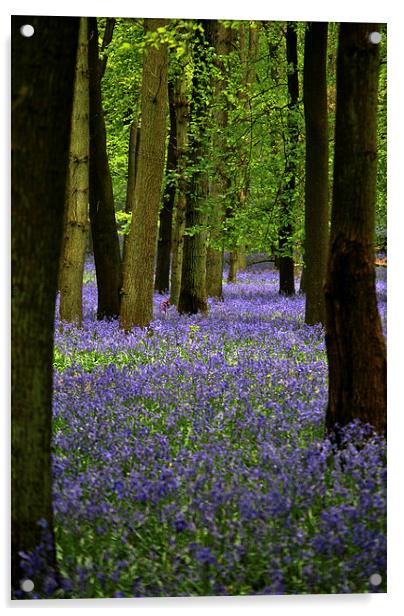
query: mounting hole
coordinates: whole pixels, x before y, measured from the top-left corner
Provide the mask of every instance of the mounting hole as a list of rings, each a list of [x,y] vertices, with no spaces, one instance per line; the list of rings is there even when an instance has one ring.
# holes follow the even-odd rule
[[[378,586],[381,584],[382,580],[381,574],[375,573],[371,575],[369,579],[370,583],[374,586]]]
[[[30,24],[26,24],[22,26],[21,25],[20,31],[21,35],[28,38],[33,36],[35,31],[33,26]]]
[[[380,32],[374,31],[369,34],[369,41],[374,44],[379,44],[382,38]]]
[[[21,589],[25,592],[31,592],[34,588],[34,583],[33,581],[29,579],[26,579],[21,582]]]

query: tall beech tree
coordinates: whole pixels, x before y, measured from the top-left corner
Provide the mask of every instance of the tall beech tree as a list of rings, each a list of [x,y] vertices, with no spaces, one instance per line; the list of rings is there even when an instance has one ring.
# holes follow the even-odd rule
[[[251,109],[249,99],[251,88],[256,79],[255,63],[257,59],[258,43],[258,23],[241,23],[239,29],[239,49],[242,72],[241,87],[238,92],[238,97],[244,116],[250,124],[248,139],[243,139],[238,146],[237,153],[239,160],[237,171],[237,176],[234,180],[236,197],[228,209],[228,215],[233,216],[232,208],[244,208],[248,193],[250,181],[250,159],[252,143]],[[238,269],[246,269],[245,243],[236,240],[233,244],[229,259],[228,282],[236,282]]]
[[[118,317],[120,305],[120,294],[122,283],[122,269],[119,242],[115,218],[114,200],[112,183],[107,154],[105,123],[101,95],[101,80],[105,70],[106,62],[106,55],[100,60],[99,51],[97,18],[88,18],[89,26],[89,68],[90,102],[90,186],[89,192],[91,232],[92,236],[98,295],[97,319]],[[107,19],[102,47],[103,51],[111,41],[115,19]]]
[[[123,281],[120,319],[121,327],[127,331],[135,325],[143,327],[148,326],[153,315],[153,298],[154,266],[156,250],[157,229],[165,156],[166,122],[168,67],[168,52],[166,44],[159,42],[159,30],[167,24],[167,20],[159,19],[144,19],[146,42],[144,55],[141,97],[141,134],[135,187],[134,206],[130,232],[128,236],[123,267]]]
[[[327,38],[328,24],[323,22],[310,22],[307,27],[305,35],[304,67],[303,78],[303,93],[306,134],[306,170],[305,193],[304,290],[306,294],[305,313],[306,324],[325,323],[324,287],[327,266],[329,225],[328,190],[328,117],[327,94]]]
[[[287,295],[293,295],[295,291],[294,278],[294,265],[291,242],[293,233],[293,226],[292,222],[296,183],[296,148],[299,135],[297,113],[299,94],[297,43],[297,35],[296,24],[288,21],[286,31],[286,56],[288,68],[287,78],[289,102],[288,101],[287,129],[285,133],[285,140],[286,156],[284,177],[285,181],[281,196],[281,215],[279,231],[279,293]]]
[[[169,114],[170,126],[166,167],[166,174],[167,180],[159,217],[159,229],[157,249],[157,257],[155,277],[155,289],[160,293],[164,293],[168,291],[170,278],[170,265],[173,211],[176,193],[176,183],[173,176],[177,166],[177,136],[174,85],[171,79],[168,84]]]
[[[79,33],[70,139],[69,162],[67,181],[64,237],[60,276],[60,319],[69,322],[77,321],[81,325],[82,317],[82,290],[85,256],[89,226],[89,214],[88,210],[89,196],[89,91],[88,68],[88,23],[87,18],[81,18]]]
[[[210,70],[210,48],[212,40],[212,20],[200,20],[195,31],[193,53],[194,63],[192,83],[191,110],[191,123],[193,128],[190,135],[189,152],[189,157],[192,169],[186,198],[185,231],[183,250],[181,285],[178,303],[178,309],[180,313],[194,314],[208,311],[206,284],[206,256],[207,222],[206,200],[208,189],[208,180],[206,172],[201,165],[207,152],[207,128],[208,108],[207,101],[210,96],[211,85]]]
[[[170,304],[177,306],[179,298],[181,285],[182,266],[185,223],[186,197],[188,184],[187,169],[187,162],[188,137],[190,118],[190,104],[187,80],[185,74],[185,63],[184,64],[182,74],[178,75],[174,83],[174,103],[176,127],[176,160],[178,179],[176,197],[174,208],[172,226],[172,249],[170,283]],[[185,62],[189,55],[187,53]]]
[[[374,240],[377,163],[377,122],[379,51],[377,44],[372,43],[370,34],[378,30],[377,24],[343,23],[340,26],[337,62],[337,88],[334,177],[330,245],[325,295],[326,307],[326,342],[329,370],[329,393],[326,421],[327,431],[338,433],[337,425],[342,426],[357,418],[372,425],[377,432],[383,435],[386,431],[386,350],[375,294]]]
[[[229,73],[228,57],[231,51],[234,40],[233,29],[226,26],[218,20],[214,20],[212,28],[212,41],[215,52],[214,64],[217,70],[213,85],[213,112],[214,130],[212,138],[212,148],[216,155],[214,177],[209,186],[209,195],[214,204],[209,216],[209,243],[207,247],[206,270],[206,284],[208,297],[223,299],[222,283],[223,279],[224,253],[223,220],[224,220],[231,178],[227,167],[228,149],[226,132],[228,128],[228,109],[229,105],[226,90],[228,85]]]
[[[20,551],[30,552],[42,542],[42,530],[39,521],[46,523],[48,531],[47,543],[49,550],[41,578],[32,580],[39,588],[45,575],[52,575],[56,563],[53,534],[51,447],[53,334],[58,268],[62,235],[70,130],[79,22],[79,18],[13,16],[11,27],[12,162],[11,253],[12,260],[11,331],[12,368],[11,373],[11,541],[12,588],[18,590],[24,573],[20,568]],[[19,29],[25,24],[32,24],[35,34],[29,38],[22,37]]]

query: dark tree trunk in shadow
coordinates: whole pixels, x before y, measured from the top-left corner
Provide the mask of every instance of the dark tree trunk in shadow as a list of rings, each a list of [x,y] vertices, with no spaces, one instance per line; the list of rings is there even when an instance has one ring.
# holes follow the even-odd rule
[[[377,115],[379,56],[378,47],[369,40],[370,33],[377,30],[376,24],[342,23],[340,27],[337,67],[337,100],[333,196],[330,247],[326,288],[326,344],[329,368],[329,395],[325,426],[329,432],[335,432],[336,425],[344,426],[356,418],[371,424],[378,433],[385,434],[387,424],[386,401],[386,349],[377,304],[375,289],[374,240],[377,158]]]
[[[328,225],[329,221],[328,202],[328,119],[327,96],[327,37],[328,23],[314,22],[308,25],[305,37],[304,76],[303,84],[306,133],[306,165],[305,208],[304,281],[306,297],[305,312],[305,322],[310,325],[317,323],[325,323],[325,313],[324,286],[326,273],[328,249]]]
[[[90,189],[89,193],[90,207],[90,218],[97,282],[98,296],[97,319],[118,318],[120,306],[120,294],[122,283],[122,271],[120,250],[115,215],[113,191],[106,146],[106,133],[101,94],[101,78],[105,65],[99,61],[97,18],[89,18],[89,68],[90,90]],[[112,31],[110,27],[109,32],[112,38]]]
[[[127,188],[125,208],[125,212],[129,214],[134,210],[134,200],[136,180],[140,142],[141,127],[140,126],[140,121],[136,120],[130,125],[130,130],[128,154],[128,173]],[[122,264],[125,260],[125,256],[127,244],[127,234],[124,234],[123,247]]]
[[[11,349],[12,359],[11,382],[11,532],[12,567],[11,580],[13,590],[19,590],[21,578],[26,576],[20,566],[19,551],[30,552],[41,543],[43,530],[38,523],[41,519],[48,530],[48,549],[43,568],[33,580],[36,590],[40,591],[44,577],[54,575],[56,563],[53,533],[51,449],[52,419],[53,336],[58,269],[62,236],[66,178],[79,22],[79,18],[12,16],[11,66],[12,122],[11,139],[12,143],[11,276]],[[34,37],[25,38],[19,33],[23,24],[32,24],[35,30]]]
[[[286,143],[286,152],[285,175],[288,179],[282,192],[281,207],[281,222],[279,232],[279,293],[286,295],[291,295],[295,294],[294,265],[291,242],[293,235],[293,227],[292,222],[296,183],[296,148],[299,136],[298,131],[297,110],[299,94],[299,87],[297,67],[297,39],[296,24],[288,21],[286,36],[286,52],[288,67],[288,94],[289,98]]]
[[[170,128],[167,156],[166,173],[168,180],[165,190],[162,207],[160,211],[159,220],[160,222],[157,249],[157,258],[155,278],[155,290],[161,293],[165,293],[169,291],[171,244],[173,211],[176,192],[176,183],[172,175],[177,166],[177,140],[174,85],[169,81],[168,87]]]

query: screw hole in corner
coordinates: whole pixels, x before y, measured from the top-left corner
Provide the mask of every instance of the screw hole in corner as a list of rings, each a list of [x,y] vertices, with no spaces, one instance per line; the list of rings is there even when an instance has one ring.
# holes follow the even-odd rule
[[[25,25],[21,26],[20,31],[21,35],[26,38],[29,38],[33,36],[35,31],[33,26],[30,24],[23,24]]]
[[[374,44],[379,44],[381,41],[381,37],[382,39],[380,32],[376,31],[374,31],[369,34],[369,41]]]

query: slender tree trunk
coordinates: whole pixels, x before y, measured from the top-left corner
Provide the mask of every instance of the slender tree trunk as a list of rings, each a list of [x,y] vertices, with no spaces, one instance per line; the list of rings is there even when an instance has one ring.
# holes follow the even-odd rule
[[[240,143],[239,151],[239,161],[238,179],[236,179],[238,197],[235,206],[239,209],[243,209],[248,195],[250,180],[250,156],[252,145],[252,126],[251,109],[249,99],[249,92],[256,79],[255,63],[257,59],[258,41],[258,34],[257,25],[254,27],[241,24],[239,29],[240,39],[240,58],[243,69],[242,87],[239,92],[239,98],[244,107],[245,117],[250,123],[249,141]],[[245,243],[236,242],[232,249],[230,256],[230,264],[227,282],[237,282],[237,273],[240,267],[245,268]],[[227,211],[232,215],[232,208]]]
[[[207,196],[208,180],[206,173],[200,169],[200,164],[206,154],[206,127],[208,116],[206,100],[209,95],[210,83],[207,43],[211,44],[212,20],[202,20],[198,23],[202,26],[203,33],[198,29],[195,34],[194,53],[197,58],[194,69],[192,89],[191,115],[194,125],[194,132],[191,136],[192,140],[189,155],[193,168],[190,189],[187,195],[185,227],[192,230],[192,234],[186,234],[184,238],[181,286],[178,307],[179,313],[195,314],[199,312],[208,313],[206,286],[206,270],[207,214],[204,202]]]
[[[106,65],[99,60],[98,43],[98,30],[96,18],[88,18],[89,24],[89,68],[90,92],[90,217],[97,282],[98,296],[97,319],[115,318],[119,315],[120,299],[120,292],[122,284],[122,271],[120,250],[115,215],[113,191],[106,146],[106,133],[101,94],[101,78]],[[112,36],[112,24],[110,24],[106,32],[110,40]],[[104,36],[104,47],[106,41]]]
[[[130,131],[128,155],[128,175],[125,211],[128,215],[133,211],[136,179],[138,160],[140,141],[140,134],[141,130],[139,121],[137,120],[131,124]],[[124,262],[125,258],[127,243],[127,236],[125,234],[123,244],[123,253],[122,262]]]
[[[229,268],[227,281],[228,283],[232,283],[236,282],[237,278],[238,266],[238,253],[235,249],[230,252],[229,261]]]
[[[374,258],[374,233],[377,165],[377,116],[379,55],[378,46],[370,41],[370,33],[377,31],[377,24],[341,23],[340,28],[337,67],[337,97],[333,197],[330,244],[326,290],[326,344],[329,368],[329,395],[325,426],[331,432],[344,425],[357,418],[368,423],[380,434],[386,434],[386,349],[376,300]]]
[[[207,246],[206,263],[206,281],[207,295],[216,299],[223,300],[223,290],[222,286],[224,262],[224,250],[211,247],[212,246]]]
[[[174,103],[176,119],[177,151],[177,167],[179,179],[178,182],[176,200],[174,206],[172,233],[172,250],[171,267],[170,290],[170,303],[178,307],[178,302],[180,293],[183,255],[183,245],[185,225],[186,194],[188,187],[188,182],[186,173],[187,161],[189,118],[190,113],[186,82],[185,78],[182,74],[175,82],[174,89]]]
[[[307,27],[305,39],[304,74],[303,78],[304,108],[306,131],[306,173],[305,196],[305,228],[304,261],[306,302],[305,307],[305,320],[306,324],[325,323],[325,313],[324,286],[327,266],[329,213],[328,208],[328,119],[327,96],[327,37],[328,23],[312,22]]]
[[[242,243],[239,248],[238,261],[238,266],[239,270],[244,271],[245,271],[247,267],[247,263],[246,244]]]
[[[306,280],[307,276],[306,271],[306,267],[305,263],[303,263],[302,268],[301,278],[300,279],[299,292],[305,294],[306,292]]]
[[[130,131],[128,157],[128,177],[125,210],[127,214],[133,211],[134,198],[138,161],[138,157],[140,142],[140,132],[141,130],[139,122],[136,120],[131,124]]]
[[[18,590],[24,573],[20,568],[20,550],[29,553],[40,544],[42,530],[37,521],[44,520],[48,529],[48,552],[45,567],[33,581],[38,590],[46,575],[51,575],[56,565],[53,531],[51,454],[53,330],[59,257],[63,228],[63,215],[78,34],[79,19],[67,17],[40,17],[12,16],[11,84],[12,102],[12,192],[11,227],[12,285],[11,308],[12,323],[11,336],[12,367],[11,375],[11,512],[12,588]],[[19,29],[28,22],[35,30],[33,38],[23,38]]]
[[[85,256],[89,225],[88,212],[89,186],[89,94],[88,71],[88,29],[87,18],[81,18],[80,22],[73,103],[68,171],[65,209],[66,215],[63,246],[64,250],[60,275],[60,321],[77,322],[81,326],[82,316],[82,290]]]
[[[153,46],[146,47],[144,56],[141,98],[141,118],[142,123],[138,165],[135,188],[134,205],[131,228],[127,240],[127,248],[125,256],[120,322],[123,329],[128,330],[135,326],[145,327],[149,325],[153,315],[153,286],[158,218],[164,169],[166,126],[168,57],[167,45],[159,44],[157,48]],[[167,24],[167,20],[159,19],[145,19],[145,33],[156,32]]]
[[[285,172],[286,182],[282,197],[281,222],[279,232],[279,293],[292,296],[295,292],[294,277],[294,265],[291,242],[293,234],[292,216],[295,196],[296,174],[296,147],[298,140],[297,110],[299,94],[299,88],[297,66],[297,34],[294,22],[288,22],[286,36],[286,52],[288,68],[288,93],[289,97],[288,110],[288,124],[286,140],[287,146],[287,157],[285,165]]]
[[[159,219],[160,220],[157,251],[157,258],[155,278],[155,289],[160,293],[165,293],[169,291],[172,227],[173,211],[176,192],[176,183],[172,175],[177,166],[177,145],[176,122],[174,85],[170,81],[168,87],[170,128],[166,168],[166,173],[168,180],[166,187]]]

